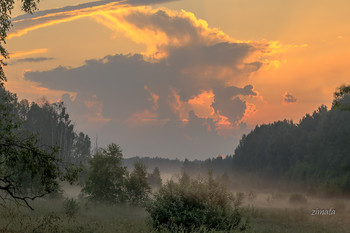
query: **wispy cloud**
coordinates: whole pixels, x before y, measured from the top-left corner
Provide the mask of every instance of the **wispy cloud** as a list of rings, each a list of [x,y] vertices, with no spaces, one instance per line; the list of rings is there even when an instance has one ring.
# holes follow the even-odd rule
[[[31,63],[47,61],[54,60],[54,58],[50,57],[29,57],[27,58],[11,60],[12,61],[8,63],[8,65],[12,65],[20,63],[24,63],[26,62]]]
[[[283,96],[283,100],[285,104],[286,103],[288,104],[297,102],[297,99],[292,95],[288,92],[286,91]]]
[[[46,48],[42,48],[40,49],[35,49],[27,51],[18,51],[10,53],[10,58],[14,58],[26,56],[30,55],[46,53],[48,52],[48,49]]]
[[[61,8],[42,11],[36,12],[31,15],[27,14],[21,15],[17,17],[12,20],[13,26],[14,26],[8,36],[8,40],[14,37],[19,37],[31,31],[42,28],[46,27],[79,19],[85,17],[90,17],[98,15],[102,15],[117,9],[121,7],[132,6],[152,5],[153,4],[169,2],[175,0],[118,0],[120,1],[112,0],[101,0],[72,6],[68,6]]]

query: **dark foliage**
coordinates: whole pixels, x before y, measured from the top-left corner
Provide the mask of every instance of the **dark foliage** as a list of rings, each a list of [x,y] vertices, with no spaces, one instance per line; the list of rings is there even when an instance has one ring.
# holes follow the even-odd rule
[[[117,204],[128,203],[132,205],[142,206],[148,198],[150,191],[150,187],[147,180],[147,170],[145,165],[141,161],[134,163],[134,170],[129,174],[126,167],[122,165],[122,149],[117,145],[113,143],[108,145],[106,149],[100,148],[96,154],[89,160],[89,165],[87,179],[82,190],[82,194],[86,196],[89,199],[95,202]]]
[[[56,192],[59,188],[58,179],[66,179],[71,181],[77,176],[77,171],[70,167],[60,166],[60,162],[55,155],[56,151],[56,147],[40,147],[39,142],[36,136],[24,129],[23,124],[23,118],[20,111],[23,106],[18,101],[16,95],[13,94],[0,87],[0,197],[4,200],[8,199],[15,200],[22,200],[27,206],[31,208],[28,201],[52,192]]]
[[[147,169],[145,165],[141,162],[138,162],[134,164],[134,169],[130,174],[127,181],[126,185],[129,203],[133,205],[140,206],[144,205],[144,204],[147,200],[151,190],[147,178]]]
[[[335,98],[332,109],[328,110],[324,104],[311,114],[307,114],[302,118],[298,124],[288,120],[278,121],[271,124],[265,124],[258,126],[247,135],[243,135],[238,146],[235,150],[234,156],[221,157],[204,161],[192,161],[185,160],[183,167],[185,172],[194,173],[202,173],[212,169],[216,174],[220,175],[224,172],[248,174],[252,177],[264,178],[278,182],[297,184],[303,184],[307,191],[311,193],[317,193],[329,195],[337,195],[350,194],[350,112],[347,105],[350,92],[350,86],[342,85],[334,94]]]
[[[158,167],[156,167],[153,171],[152,173],[148,174],[147,180],[148,178],[148,183],[153,187],[157,188],[161,187],[162,183],[162,180],[160,175],[160,171]]]
[[[307,114],[297,125],[287,121],[277,122],[267,125],[258,126],[249,134],[243,137],[238,147],[236,148],[233,163],[235,170],[254,173],[267,178],[276,177],[280,177],[291,182],[300,182],[312,186],[317,186],[318,189],[339,191],[339,193],[350,193],[350,111],[342,111],[336,108],[330,111],[324,106],[322,106],[311,115]]]
[[[178,183],[171,181],[167,182],[155,195],[153,200],[147,205],[146,210],[150,213],[152,227],[156,230],[167,229],[171,229],[177,231],[190,232],[199,229],[229,231],[235,229],[244,229],[248,226],[242,221],[242,217],[239,206],[241,205],[241,198],[233,196],[225,187],[214,181],[211,174],[207,180],[198,179],[194,180],[189,178],[185,173]]]
[[[51,104],[46,100],[42,99],[40,104],[33,102],[30,105],[27,100],[22,100],[18,105],[18,111],[23,123],[23,128],[30,132],[38,135],[40,145],[54,146],[58,148],[57,158],[67,163],[81,164],[87,164],[87,161],[90,157],[91,142],[89,137],[82,132],[76,133],[74,129],[74,125],[72,124],[63,102],[59,102]]]
[[[127,172],[126,167],[122,167],[122,152],[119,146],[113,143],[107,146],[107,149],[100,149],[89,161],[89,167],[87,180],[82,191],[84,194],[88,195],[88,199],[98,202],[120,203],[124,203],[127,199],[126,186],[127,179],[126,178]]]

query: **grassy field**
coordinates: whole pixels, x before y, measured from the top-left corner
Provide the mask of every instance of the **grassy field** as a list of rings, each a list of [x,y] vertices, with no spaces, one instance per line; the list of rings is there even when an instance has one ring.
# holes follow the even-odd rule
[[[99,205],[86,202],[81,202],[77,201],[79,209],[74,216],[67,216],[64,206],[64,199],[42,199],[33,202],[34,211],[19,206],[11,202],[0,205],[0,232],[35,232],[39,233],[48,232],[52,233],[59,232],[83,232],[100,233],[118,232],[122,233],[143,232],[152,232],[147,223],[148,219],[148,214],[143,208],[126,206]],[[250,229],[246,232],[255,233],[342,233],[350,232],[350,213],[348,207],[348,200],[331,200],[313,199],[307,196],[307,203],[292,204],[288,202],[288,194],[257,194],[249,199],[248,193],[246,193],[246,200],[243,205],[243,214],[250,219]],[[328,208],[332,206],[337,209],[336,215],[311,215],[312,208]],[[164,230],[163,232],[172,232]]]
[[[75,232],[94,232],[98,233],[115,232],[148,232],[146,224],[147,213],[141,208],[126,206],[95,205],[90,203],[79,203],[80,208],[75,216],[71,217],[65,213],[64,204],[63,200],[47,199],[44,199],[33,202],[34,211],[20,207],[12,203],[7,205],[6,207],[2,206],[1,210],[0,227],[0,232]]]

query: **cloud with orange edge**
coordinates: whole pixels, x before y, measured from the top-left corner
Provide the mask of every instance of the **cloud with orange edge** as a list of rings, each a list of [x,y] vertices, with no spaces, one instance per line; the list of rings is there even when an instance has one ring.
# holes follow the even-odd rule
[[[48,52],[48,49],[46,48],[42,48],[40,49],[35,49],[27,51],[19,51],[13,52],[9,54],[10,58],[16,58],[30,55],[46,53]]]
[[[17,19],[17,29],[18,37],[23,29],[38,25],[47,26],[47,23],[60,23],[60,20],[73,20],[77,17],[91,17],[113,31],[124,34],[134,42],[146,44],[148,49],[142,54],[126,55],[120,54],[107,56],[103,58],[89,60],[79,67],[60,67],[45,71],[27,72],[24,78],[39,83],[43,87],[77,94],[76,99],[67,102],[68,108],[76,110],[80,116],[85,116],[87,125],[92,122],[99,122],[106,135],[116,133],[124,135],[122,140],[127,140],[128,136],[136,141],[146,141],[151,139],[160,141],[164,138],[170,138],[174,144],[189,143],[183,138],[191,138],[191,144],[188,144],[188,149],[192,148],[194,144],[209,140],[220,145],[219,140],[224,140],[219,135],[229,138],[240,134],[245,128],[245,121],[257,112],[254,101],[261,101],[262,97],[248,81],[250,76],[259,71],[280,47],[271,42],[247,42],[234,40],[218,29],[210,28],[204,20],[199,19],[192,13],[184,11],[174,11],[162,8],[154,9],[150,7],[110,3],[102,6],[66,11],[59,16],[57,12],[26,19]],[[129,132],[135,132],[148,138],[139,138]],[[26,21],[27,27],[23,26]],[[16,34],[16,24],[14,28]]]

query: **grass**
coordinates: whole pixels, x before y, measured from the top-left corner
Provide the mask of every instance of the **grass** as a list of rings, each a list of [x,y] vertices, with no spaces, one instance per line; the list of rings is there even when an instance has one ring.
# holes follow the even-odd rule
[[[0,233],[12,233],[16,232],[23,233],[33,232],[34,233],[42,233],[46,232],[55,233],[86,233],[115,233],[152,232],[147,223],[148,214],[144,209],[136,207],[109,205],[98,205],[86,202],[79,201],[79,210],[74,217],[68,217],[65,212],[64,205],[64,200],[46,199],[42,199],[37,201],[33,202],[34,211],[18,206],[13,203],[0,204]],[[350,215],[348,210],[344,209],[333,216],[311,216],[311,210],[307,208],[272,208],[248,206],[243,209],[244,215],[249,217],[250,221],[250,229],[246,232],[253,233],[344,233],[350,232]],[[171,230],[165,229],[161,233],[171,232]],[[209,232],[204,230],[200,232]],[[344,204],[338,203],[339,206]]]
[[[349,218],[349,214],[344,212],[334,216],[311,216],[311,210],[304,208],[267,208],[245,207],[244,209],[245,215],[250,217],[251,221],[252,232],[260,233],[292,233],[296,232],[301,233],[345,233],[350,232],[349,228],[350,224],[348,220]]]
[[[112,232],[124,233],[131,232],[144,232],[147,227],[146,223],[147,213],[141,208],[126,206],[120,206],[98,205],[90,203],[84,203],[80,202],[80,208],[75,217],[67,216],[63,207],[63,200],[42,199],[32,203],[36,211],[31,211],[22,207],[19,207],[13,203],[9,203],[1,209],[0,216],[0,232],[26,232],[34,232],[41,233],[48,232],[52,233],[79,232],[107,233]]]

